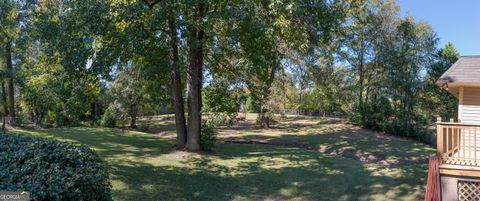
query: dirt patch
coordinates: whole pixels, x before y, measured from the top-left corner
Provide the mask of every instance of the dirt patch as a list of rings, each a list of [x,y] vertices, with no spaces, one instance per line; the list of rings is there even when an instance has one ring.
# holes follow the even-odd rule
[[[190,152],[176,149],[167,154],[166,157],[172,159],[180,161],[185,161],[194,158],[201,158],[204,156],[215,156],[218,154],[214,151],[208,151]]]
[[[322,153],[324,153],[335,156],[339,156],[358,160],[362,162],[369,163],[379,163],[385,161],[386,157],[381,155],[375,155],[370,153],[366,153],[359,150],[351,149],[339,149],[339,150],[331,148],[327,148],[325,152]]]
[[[264,140],[246,139],[227,139],[220,141],[226,143],[245,144],[259,144],[268,145],[285,147],[292,148],[300,148],[302,149],[314,151],[316,147],[310,144],[309,144],[297,142],[284,142],[274,141]]]
[[[235,138],[231,138],[220,141],[224,143],[245,144],[257,144],[264,145],[285,147],[290,148],[297,148],[305,150],[310,151],[327,154],[332,156],[336,156],[353,159],[360,161],[364,163],[372,163],[384,165],[388,166],[399,165],[406,165],[421,164],[426,162],[426,160],[410,160],[402,159],[392,160],[388,160],[386,156],[383,155],[370,153],[350,148],[345,149],[340,147],[320,145],[318,146],[306,143],[296,142],[291,142],[273,141],[269,139],[259,140],[255,139]]]
[[[177,150],[175,150],[167,154],[166,155],[167,158],[172,159],[178,161],[183,161],[188,160],[191,156],[193,154],[185,151]]]

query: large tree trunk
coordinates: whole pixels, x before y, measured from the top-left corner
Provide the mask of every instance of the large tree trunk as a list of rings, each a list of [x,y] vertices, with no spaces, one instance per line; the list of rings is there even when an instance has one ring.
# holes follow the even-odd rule
[[[190,151],[198,151],[200,148],[199,141],[201,133],[201,107],[202,103],[201,98],[201,93],[203,74],[203,52],[204,34],[203,30],[198,27],[198,25],[190,25],[187,29],[188,33],[188,61],[189,61],[187,77],[188,87],[188,102],[189,106],[188,127],[187,131],[188,131],[186,148]],[[206,6],[203,1],[199,1],[195,17],[199,22],[204,18]]]
[[[271,69],[270,74],[263,87],[262,92],[261,104],[260,117],[260,126],[264,128],[270,128],[270,117],[267,116],[268,110],[268,108],[266,108],[266,103],[268,100],[270,93],[270,88],[273,82],[276,72],[278,68],[278,64],[274,64]]]
[[[189,44],[189,62],[187,78],[188,84],[188,111],[189,113],[188,118],[188,122],[187,149],[191,151],[196,151],[200,149],[199,142],[201,131],[201,94],[202,80],[203,50],[200,44]],[[197,40],[192,43],[197,43],[201,40]]]
[[[11,48],[11,42],[7,42],[5,49],[5,53],[6,59],[5,57],[6,65],[6,69],[8,73],[7,87],[8,89],[8,98],[9,114],[10,124],[14,124],[15,115],[14,90],[13,79],[14,75],[12,63]]]
[[[180,72],[178,71],[179,64],[178,45],[176,31],[176,25],[175,20],[173,15],[169,22],[169,28],[171,55],[172,70],[171,75],[171,79],[173,88],[172,92],[173,92],[174,107],[175,113],[175,118],[177,137],[177,148],[180,149],[186,148],[185,147],[187,139],[187,132],[185,116],[183,95],[182,94],[182,88]]]

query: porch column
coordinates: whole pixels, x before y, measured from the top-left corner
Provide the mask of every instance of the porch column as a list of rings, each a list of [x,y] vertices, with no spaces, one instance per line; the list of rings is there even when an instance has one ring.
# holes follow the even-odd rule
[[[458,115],[458,122],[462,122],[463,114],[464,95],[464,87],[462,86],[460,87],[459,88],[459,98]]]

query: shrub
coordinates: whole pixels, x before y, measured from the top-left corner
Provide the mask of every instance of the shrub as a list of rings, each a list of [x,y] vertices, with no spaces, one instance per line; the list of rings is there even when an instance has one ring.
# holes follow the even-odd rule
[[[123,126],[128,122],[129,118],[129,117],[128,113],[124,110],[124,106],[120,103],[117,101],[113,101],[115,102],[110,103],[102,117],[100,124],[103,127],[107,127],[112,128],[118,125]]]
[[[217,138],[217,131],[216,133],[215,127],[221,124],[225,123],[225,118],[229,115],[227,115],[223,113],[212,113],[214,114],[210,115],[208,120],[202,125],[202,129],[199,143],[202,150],[206,151],[210,151],[214,149],[216,144]]]
[[[114,109],[112,107],[108,107],[104,114],[103,115],[101,119],[100,124],[102,127],[106,127],[111,128],[115,127],[117,119],[117,115],[115,113]]]
[[[202,127],[202,129],[199,143],[202,150],[206,151],[210,151],[214,149],[217,139],[217,134],[214,128],[215,127],[210,124],[204,124]]]
[[[103,162],[97,154],[92,150],[85,146],[76,146],[68,143],[41,139],[33,137],[24,136],[13,134],[0,134],[0,191],[29,191],[33,200],[111,200],[111,185],[109,181],[109,175]]]
[[[382,130],[386,129],[389,119],[393,112],[389,100],[385,98],[378,98],[370,102],[356,103],[354,106],[352,114],[350,116],[350,122],[354,124],[363,126],[369,128],[375,129]]]

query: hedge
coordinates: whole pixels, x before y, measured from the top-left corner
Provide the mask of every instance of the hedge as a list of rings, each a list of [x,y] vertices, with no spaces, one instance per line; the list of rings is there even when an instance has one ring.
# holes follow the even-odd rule
[[[107,168],[97,153],[85,146],[77,146],[68,143],[14,134],[0,134],[0,191],[28,191],[32,200],[111,200],[111,186],[108,173]]]

